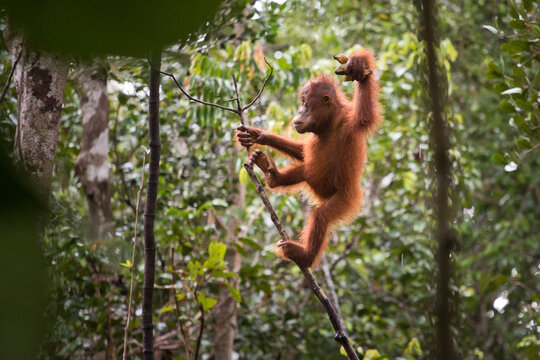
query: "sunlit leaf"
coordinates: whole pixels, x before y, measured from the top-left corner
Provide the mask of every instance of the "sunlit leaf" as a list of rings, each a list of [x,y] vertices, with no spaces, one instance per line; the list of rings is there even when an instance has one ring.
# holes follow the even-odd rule
[[[159,313],[163,313],[171,311],[174,309],[174,304],[169,304],[169,305],[162,307],[159,311]]]
[[[208,297],[207,297],[202,294],[199,294],[197,297],[198,301],[201,305],[202,306],[204,311],[207,311],[213,308],[217,302],[218,301],[212,298]]]
[[[244,167],[243,166],[240,170],[239,175],[239,182],[244,185],[248,183],[249,177],[249,175]]]

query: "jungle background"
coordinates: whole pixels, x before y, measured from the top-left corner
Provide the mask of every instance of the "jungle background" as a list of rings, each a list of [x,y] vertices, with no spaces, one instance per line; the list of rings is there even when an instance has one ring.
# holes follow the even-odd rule
[[[334,288],[351,341],[364,359],[432,359],[435,352],[434,302],[437,273],[432,203],[433,171],[426,101],[424,44],[419,37],[419,15],[413,1],[310,0],[264,1],[223,3],[205,25],[178,41],[168,41],[162,52],[161,70],[175,75],[192,96],[223,104],[235,96],[231,74],[236,74],[243,103],[248,103],[259,91],[268,70],[264,57],[275,69],[259,101],[246,113],[250,123],[295,138],[290,122],[297,110],[299,87],[312,76],[332,73],[337,64],[331,56],[368,46],[377,54],[384,118],[382,126],[368,141],[369,155],[363,182],[365,191],[364,208],[353,223],[336,229],[322,264],[313,272],[324,289]],[[121,359],[132,269],[134,278],[131,320],[128,327],[128,358],[141,358],[142,216],[144,205],[140,205],[135,262],[131,262],[139,190],[144,198],[148,144],[147,122],[149,62],[145,55],[122,55],[122,51],[93,58],[90,66],[85,58],[70,58],[47,210],[40,245],[32,247],[20,241],[43,208],[16,186],[19,178],[2,175],[2,240],[2,345],[11,358],[74,359]],[[538,1],[447,0],[438,2],[440,48],[437,53],[446,81],[445,117],[450,130],[452,230],[452,337],[460,359],[538,359],[540,353],[540,30]],[[154,308],[156,358],[194,360],[197,347],[201,359],[344,359],[323,309],[303,282],[299,268],[276,258],[274,246],[279,237],[242,166],[247,153],[236,145],[233,137],[240,120],[234,114],[189,102],[168,76],[162,75],[160,94],[161,157],[155,228],[157,248]],[[97,190],[100,198],[88,196],[84,178],[77,170],[85,138],[83,130],[85,83],[99,78],[107,100],[104,119],[108,145],[106,190]],[[15,161],[18,96],[12,83],[0,105],[0,143],[9,164]],[[295,194],[271,193],[270,199],[290,235],[299,233],[310,206],[304,197]],[[4,41],[0,46],[0,84],[7,84],[14,61]],[[8,14],[2,9],[0,28],[5,33]],[[352,95],[352,83],[341,83],[343,90]],[[84,80],[84,69],[94,72]]]

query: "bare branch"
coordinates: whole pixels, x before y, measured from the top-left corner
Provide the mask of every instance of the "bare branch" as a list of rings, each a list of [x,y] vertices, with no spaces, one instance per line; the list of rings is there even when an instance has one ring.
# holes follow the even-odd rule
[[[164,72],[160,70],[159,72],[164,75],[171,77],[177,86],[186,97],[191,100],[200,103],[204,105],[215,107],[228,111],[235,113],[239,115],[240,115],[239,111],[235,109],[209,102],[208,102],[195,98],[185,91],[176,78],[173,74]]]
[[[4,89],[0,97],[0,102],[1,104],[8,90],[14,73],[16,69],[17,65],[20,60],[22,55],[22,51],[20,51],[18,56],[14,63],[13,62],[12,68],[10,72],[9,76],[4,87]]]
[[[202,339],[205,323],[204,307],[202,305],[198,300],[198,299],[195,295],[195,300],[196,302],[199,307],[201,315],[200,323],[200,327],[196,342],[196,345],[194,357],[195,360],[198,360],[198,356],[202,340]],[[196,292],[195,290],[195,294],[196,296]]]
[[[341,327],[343,328],[346,335],[348,335],[342,315],[340,308],[338,299],[337,294],[335,289],[335,285],[330,272],[329,265],[327,258],[324,254],[321,260],[321,268],[322,268],[329,295],[330,300],[336,311],[337,317]]]
[[[259,99],[262,93],[265,88],[268,81],[272,75],[273,73],[273,68],[269,62],[264,58],[265,63],[270,67],[270,72],[268,76],[265,79],[261,88],[259,92],[256,96],[249,104],[242,108],[243,111],[247,110],[250,107]]]

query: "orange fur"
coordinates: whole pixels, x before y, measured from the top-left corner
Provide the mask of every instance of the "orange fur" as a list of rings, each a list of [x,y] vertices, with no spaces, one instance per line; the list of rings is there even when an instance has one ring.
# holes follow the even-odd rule
[[[349,100],[332,79],[326,76],[322,76],[309,80],[301,91],[300,97],[305,99],[306,115],[301,111],[304,121],[310,125],[310,135],[302,142],[292,141],[260,129],[252,130],[265,135],[260,140],[253,138],[252,142],[271,146],[301,161],[284,169],[277,169],[271,159],[259,151],[252,155],[252,160],[263,170],[269,187],[288,188],[299,184],[306,185],[313,197],[319,205],[313,210],[307,225],[302,231],[299,242],[279,242],[278,256],[291,260],[303,267],[310,267],[319,260],[328,243],[328,231],[339,222],[351,220],[361,208],[362,200],[362,191],[360,182],[367,158],[366,137],[380,126],[381,118],[378,98],[380,89],[376,80],[372,74],[365,79],[357,82],[353,99]],[[363,71],[375,68],[375,58],[370,50],[361,50],[352,55],[347,66],[350,73],[361,79]]]

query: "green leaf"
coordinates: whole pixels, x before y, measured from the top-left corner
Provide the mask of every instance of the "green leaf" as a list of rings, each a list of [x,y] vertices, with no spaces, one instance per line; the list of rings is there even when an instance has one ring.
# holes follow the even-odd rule
[[[488,65],[487,77],[490,78],[501,78],[503,75],[498,66],[492,61]]]
[[[405,355],[412,356],[421,356],[422,352],[420,344],[417,338],[413,337],[408,344],[406,349],[404,352]]]
[[[174,306],[173,304],[169,304],[169,305],[162,307],[159,311],[159,313],[163,313],[168,312],[173,310]]]
[[[216,270],[211,274],[215,277],[221,277],[228,278],[237,277],[237,274],[233,272],[220,270]]]
[[[525,23],[521,20],[511,20],[509,24],[512,28],[519,29],[525,29],[526,27]]]
[[[531,103],[522,99],[516,99],[515,102],[518,107],[524,110],[532,110],[532,108],[533,108]]]
[[[204,296],[203,294],[199,294],[197,297],[198,301],[202,306],[204,311],[207,311],[213,308],[217,302],[218,301],[209,297]]]
[[[126,260],[126,262],[124,263],[119,264],[124,267],[131,268],[133,264],[132,264],[130,260]]]
[[[209,258],[219,261],[223,260],[225,255],[226,249],[226,245],[222,243],[216,242],[211,242],[209,246]]]
[[[241,297],[238,289],[234,288],[233,286],[226,282],[222,283],[226,286],[234,300],[237,302],[241,302]]]
[[[524,83],[527,76],[525,72],[523,67],[519,65],[515,65],[513,68],[512,78],[516,80],[518,84]]]
[[[450,39],[445,39],[442,43],[441,45],[444,47],[445,52],[450,60],[451,61],[455,61],[458,55],[458,53],[457,51],[451,42]]]
[[[222,243],[212,242],[209,246],[209,256],[207,260],[203,264],[203,268],[211,270],[221,270],[225,267],[225,263],[223,260],[225,255],[226,249],[226,245]]]
[[[212,203],[211,202],[207,202],[198,207],[198,211],[201,212],[203,212],[209,209],[212,209],[213,207]]]
[[[500,110],[505,113],[511,113],[515,111],[515,109],[513,105],[507,100],[504,100],[496,107]]]
[[[528,47],[528,42],[524,40],[513,40],[509,42],[502,45],[501,45],[500,49],[507,52],[511,54],[517,53],[526,50]]]
[[[508,89],[509,88],[507,84],[503,82],[497,82],[494,86],[493,84],[493,88],[496,92],[500,93]]]
[[[243,166],[240,170],[239,175],[239,182],[244,185],[247,184],[249,177],[249,175],[244,167]]]
[[[524,138],[520,138],[515,141],[520,149],[528,149],[532,148],[532,144],[531,143],[528,139]]]
[[[514,6],[511,7],[510,11],[510,15],[515,19],[519,19],[520,16],[516,8],[515,7],[515,3]]]
[[[512,118],[516,126],[521,130],[525,132],[529,132],[530,130],[530,128],[523,116],[517,115]]]
[[[178,300],[180,301],[186,298],[186,295],[182,293],[180,293],[176,294],[177,301]]]
[[[517,348],[519,349],[523,348],[540,346],[540,340],[533,336],[527,336],[523,338],[522,338],[520,342],[517,344]]]
[[[194,276],[201,275],[203,274],[203,269],[201,263],[195,260],[193,260],[189,262],[187,266],[188,273],[189,273]]]
[[[380,358],[381,358],[381,354],[375,349],[368,349],[365,354],[363,358],[363,360],[376,360]]]
[[[508,280],[508,276],[501,275],[497,275],[485,274],[483,278],[481,280],[480,287],[481,285],[481,290],[483,293],[488,292],[494,291],[496,290]]]
[[[501,165],[505,165],[507,162],[504,156],[505,155],[503,155],[499,153],[495,153],[493,156],[493,158],[494,162]]]

